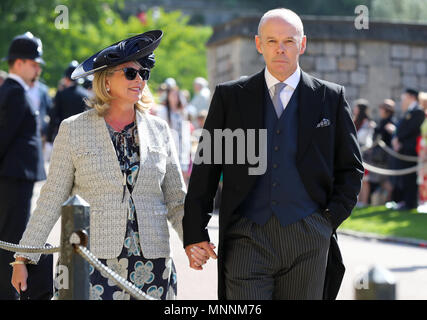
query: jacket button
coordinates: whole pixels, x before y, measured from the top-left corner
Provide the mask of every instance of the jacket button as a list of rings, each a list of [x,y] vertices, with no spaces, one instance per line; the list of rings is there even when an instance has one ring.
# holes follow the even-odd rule
[[[272,186],[275,187],[277,187],[278,183],[277,185],[277,182],[273,182]]]
[[[277,205],[278,202],[274,200],[272,201],[272,205]]]
[[[280,134],[281,132],[280,128],[279,130],[278,128],[276,131],[276,134]]]
[[[275,163],[274,165],[273,163],[273,167],[275,170],[278,166],[279,165]]]
[[[279,150],[279,146],[275,146],[274,149],[274,151],[278,151]]]

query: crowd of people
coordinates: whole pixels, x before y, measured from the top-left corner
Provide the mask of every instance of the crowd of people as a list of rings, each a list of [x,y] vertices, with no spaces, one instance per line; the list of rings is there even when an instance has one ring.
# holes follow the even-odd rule
[[[415,209],[426,201],[426,181],[423,166],[416,170],[417,165],[427,160],[427,121],[424,117],[427,113],[427,93],[408,88],[401,94],[400,105],[391,99],[385,99],[378,107],[378,120],[374,121],[370,115],[372,107],[366,99],[359,99],[354,102],[353,109],[353,118],[357,133],[358,141],[362,151],[364,162],[373,166],[372,170],[366,170],[362,183],[362,188],[358,200],[357,207],[364,207],[370,205],[380,205],[385,204],[389,208],[400,210],[408,210]],[[401,171],[409,168],[415,168],[411,172]],[[393,170],[384,172],[380,169]]]
[[[150,113],[159,117],[166,121],[171,129],[177,149],[180,163],[184,178],[187,184],[191,174],[192,160],[196,151],[200,134],[198,129],[203,128],[210,102],[210,92],[207,80],[201,77],[197,77],[193,82],[194,95],[191,100],[188,90],[181,90],[174,78],[167,78],[159,87],[157,93],[157,101],[150,110]]]

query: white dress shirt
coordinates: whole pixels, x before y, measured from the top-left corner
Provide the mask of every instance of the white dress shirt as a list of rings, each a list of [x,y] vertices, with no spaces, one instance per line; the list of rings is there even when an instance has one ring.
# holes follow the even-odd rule
[[[8,76],[8,78],[10,78],[16,81],[23,87],[25,91],[28,91],[29,89],[29,87],[19,75],[13,73],[9,73]]]
[[[416,101],[412,102],[408,107],[407,112],[409,112],[413,110],[418,104]]]
[[[282,82],[286,84],[286,87],[281,91],[280,96],[281,101],[284,108],[285,109],[292,96],[292,95],[296,88],[301,78],[301,70],[298,65],[296,71],[289,77]],[[269,72],[267,66],[265,69],[265,78],[266,82],[271,98],[273,98],[275,91],[275,85],[281,81],[277,79]]]

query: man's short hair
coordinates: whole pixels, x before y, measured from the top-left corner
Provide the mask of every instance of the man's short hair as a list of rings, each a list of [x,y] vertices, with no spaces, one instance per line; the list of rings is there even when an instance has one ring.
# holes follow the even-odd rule
[[[194,84],[197,84],[203,87],[207,87],[208,86],[208,82],[205,78],[201,77],[196,77],[194,80]]]
[[[9,68],[12,68],[14,65],[17,59],[10,59],[9,58],[8,63]]]
[[[293,25],[297,30],[301,39],[304,35],[304,33],[303,24],[301,18],[294,12],[291,10],[284,8],[276,8],[278,9],[273,9],[266,12],[261,18],[258,27],[258,35],[260,35],[261,29],[262,26],[267,19],[274,17],[280,17],[282,18]]]
[[[407,88],[405,91],[405,93],[409,95],[415,99],[418,100],[418,98],[419,92],[416,90],[411,88]]]

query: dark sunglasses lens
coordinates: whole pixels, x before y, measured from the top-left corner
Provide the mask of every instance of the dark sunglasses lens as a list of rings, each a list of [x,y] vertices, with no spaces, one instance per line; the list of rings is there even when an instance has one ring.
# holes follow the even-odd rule
[[[126,79],[130,80],[134,80],[136,76],[138,71],[136,69],[130,68],[126,68],[122,70],[124,70],[124,72]]]
[[[142,80],[146,80],[145,81],[149,79],[150,74],[150,70],[146,69],[140,69],[139,72],[140,77],[141,75]]]
[[[148,80],[150,75],[150,70],[148,69],[141,69],[137,70],[133,68],[125,68],[123,69],[126,79],[130,80],[134,80],[138,72],[140,76],[141,76],[142,80]]]

